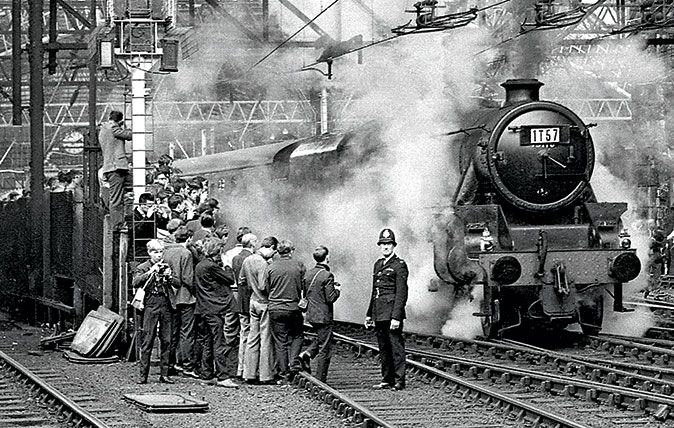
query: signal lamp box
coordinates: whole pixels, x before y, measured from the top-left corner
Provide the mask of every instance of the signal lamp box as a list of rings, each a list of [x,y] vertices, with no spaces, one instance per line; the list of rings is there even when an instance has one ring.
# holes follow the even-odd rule
[[[159,45],[159,26],[163,25],[163,21],[159,21],[148,18],[131,18],[129,19],[115,20],[117,32],[117,42],[115,48],[115,54],[119,56],[146,56],[161,55],[162,51]]]
[[[160,45],[163,52],[161,59],[160,67],[159,71],[174,72],[178,72],[179,41],[175,39],[163,39],[160,41]]]
[[[111,10],[113,19],[136,18],[151,18],[159,20],[165,20],[167,16],[172,15],[170,12],[171,6],[176,4],[175,0],[113,0]]]

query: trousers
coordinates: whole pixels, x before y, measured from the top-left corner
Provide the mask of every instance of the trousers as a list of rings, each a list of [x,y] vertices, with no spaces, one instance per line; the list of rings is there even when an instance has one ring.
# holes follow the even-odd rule
[[[274,351],[276,360],[278,364],[279,374],[286,379],[290,377],[293,372],[298,372],[301,367],[298,356],[301,350],[303,339],[303,318],[300,310],[294,311],[269,311],[274,345]]]
[[[239,318],[240,328],[240,335],[238,355],[238,359],[237,376],[242,377],[244,368],[245,353],[247,346],[247,341],[249,336],[250,324],[250,314],[238,314]]]
[[[125,202],[124,195],[126,190],[133,188],[132,176],[129,170],[117,169],[117,170],[105,173],[104,175],[110,186],[109,191],[109,206],[111,218],[111,224],[114,226],[123,222],[125,213],[124,202]]]
[[[375,331],[377,338],[379,348],[381,364],[381,370],[383,381],[392,385],[397,382],[405,384],[405,349],[404,338],[402,333],[403,323],[401,322],[400,328],[396,330],[390,330],[390,320],[385,321],[379,321],[375,322]]]
[[[238,337],[239,327],[238,314],[230,312],[219,314],[204,314],[201,316],[204,326],[202,340],[201,377],[205,379],[210,379],[215,375],[219,381],[236,376],[237,363]]]
[[[243,375],[244,379],[251,380],[258,378],[263,382],[273,380],[274,376],[274,350],[268,308],[268,304],[251,299],[250,306],[250,324],[245,353],[244,358]]]
[[[332,324],[315,323],[311,323],[313,329],[316,334],[317,335],[306,350],[310,357],[316,361],[316,369],[314,375],[315,377],[325,383],[327,379],[327,374],[332,354]]]
[[[168,375],[172,317],[170,301],[166,295],[151,295],[145,297],[145,305],[143,317],[143,330],[140,361],[140,374],[142,379],[146,379],[149,373],[151,353],[156,336],[157,328],[157,324],[159,324],[160,356],[160,374],[164,377]]]
[[[195,304],[178,304],[174,314],[174,324],[171,341],[171,364],[177,363],[185,368],[190,370],[195,368],[197,361],[195,357],[195,344],[196,340],[195,317],[194,313],[195,309]]]

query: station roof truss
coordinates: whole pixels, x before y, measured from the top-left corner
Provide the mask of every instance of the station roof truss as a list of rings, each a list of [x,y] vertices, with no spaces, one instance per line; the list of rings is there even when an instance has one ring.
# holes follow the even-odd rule
[[[545,30],[563,30],[555,34],[557,41],[573,39],[600,39],[650,31],[667,34],[673,32],[670,28],[674,27],[674,4],[669,0],[624,1],[620,0],[595,0],[578,2],[569,0],[543,0],[535,3],[531,8],[524,10],[515,10],[507,4],[496,6],[484,11],[479,21],[480,25],[489,28],[495,38],[502,40],[532,31]],[[521,22],[520,28],[514,28],[513,22]]]
[[[563,27],[553,58],[547,67],[570,67],[579,69],[594,65],[616,80],[622,72],[608,62],[598,65],[590,64],[592,53],[605,53],[607,39],[600,38],[613,34],[612,39],[623,38],[635,32],[666,33],[674,12],[672,0],[656,0],[649,2],[625,2],[604,0],[574,3],[555,0],[541,3],[549,6],[547,12],[539,15],[538,28]],[[45,48],[77,48],[56,52],[53,76],[45,73],[45,126],[69,128],[88,126],[87,83],[90,78],[86,65],[89,60],[87,44],[93,26],[104,26],[108,11],[104,10],[106,2],[96,1],[95,22],[90,22],[92,0],[55,0],[58,6],[56,24],[59,44],[50,44],[45,34]],[[228,123],[248,126],[270,123],[304,123],[316,121],[316,114],[307,100],[253,101],[226,101],[150,102],[153,124],[207,124]],[[288,33],[280,28],[273,29],[266,40],[262,1],[199,0],[194,2],[194,15],[187,17],[190,12],[188,0],[177,0],[178,20],[185,23],[190,19],[196,25],[224,19],[240,30],[244,36],[256,42],[268,42],[285,37]],[[467,18],[472,25],[487,26],[498,39],[504,39],[520,32],[519,24],[526,21],[514,18],[511,4],[497,0],[479,0],[479,19],[473,21],[475,7],[468,2],[446,4],[450,9],[425,24],[429,30],[449,28]],[[4,102],[12,96],[3,88],[11,88],[11,65],[12,52],[11,1],[0,0],[0,126],[11,126],[11,106]],[[563,100],[566,104],[580,112],[580,116],[587,120],[631,120],[630,99],[604,97],[581,100]],[[313,42],[291,42],[295,46],[316,46],[319,39],[341,40],[340,36],[314,22],[295,0],[273,0],[310,28],[318,39]],[[378,16],[366,0],[341,0],[355,5],[372,22],[373,36],[389,35],[394,24]],[[97,118],[102,121],[112,108],[126,108],[119,100],[121,85],[106,81],[102,73],[98,73],[99,89],[115,88],[114,98],[99,100]],[[182,41],[194,33],[192,28],[177,26],[170,30],[181,39],[183,58],[199,49],[195,40],[189,49]],[[345,122],[363,119],[350,117],[348,100],[339,100],[335,105],[336,116]],[[26,47],[28,31],[28,0],[22,0],[22,48]],[[47,7],[42,21],[46,30],[50,24],[49,11]],[[22,66],[26,86],[28,81],[28,66]],[[25,85],[22,89],[22,99],[28,100],[28,89]],[[24,123],[30,123],[26,105],[23,115]],[[368,44],[361,39],[357,42]]]
[[[305,100],[268,100],[264,101],[202,101],[186,102],[174,101],[149,103],[154,124],[185,124],[198,123],[205,124],[226,123],[249,124],[272,123],[276,124],[301,123],[315,120],[315,113],[309,102]],[[88,105],[84,103],[51,103],[46,105],[44,117],[45,125],[54,126],[60,126],[83,127],[88,125]],[[103,121],[112,110],[119,110],[124,111],[129,105],[117,102],[108,102],[97,104],[97,115],[99,122]],[[0,126],[11,126],[11,108],[0,104]],[[28,124],[30,119],[28,113],[24,111],[24,119]]]

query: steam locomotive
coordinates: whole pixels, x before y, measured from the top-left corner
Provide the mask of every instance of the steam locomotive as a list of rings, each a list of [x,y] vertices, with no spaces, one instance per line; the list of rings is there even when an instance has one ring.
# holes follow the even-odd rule
[[[482,309],[476,315],[481,317],[485,335],[496,336],[516,327],[543,326],[559,328],[578,321],[586,333],[598,333],[602,324],[604,287],[613,286],[614,310],[622,311],[622,284],[635,278],[641,267],[628,235],[622,231],[621,216],[627,209],[627,203],[598,203],[589,183],[594,163],[594,147],[587,125],[571,110],[553,102],[539,101],[540,81],[519,79],[505,81],[506,99],[502,107],[482,108],[473,125],[463,129],[468,137],[456,146],[453,159],[462,177],[449,207],[435,214],[431,235],[435,270],[440,280],[458,287],[483,286]],[[374,129],[343,134],[327,134],[307,139],[288,141],[202,157],[177,161],[175,165],[187,175],[202,175],[209,179],[213,195],[225,203],[226,210],[253,213],[272,207],[293,212],[304,209],[311,215],[303,203],[293,199],[300,192],[345,182],[358,166],[382,151]]]
[[[569,109],[557,103],[539,100],[541,82],[530,78],[505,81],[506,98],[503,106],[484,110],[469,129],[470,134],[460,145],[457,156],[462,177],[453,199],[453,206],[438,214],[433,228],[434,264],[438,277],[447,282],[465,286],[483,284],[482,312],[474,314],[481,317],[485,336],[497,336],[513,328],[538,327],[562,328],[577,321],[586,334],[596,334],[602,326],[605,287],[613,287],[613,311],[624,311],[622,303],[622,284],[637,277],[641,266],[628,234],[622,229],[621,216],[627,209],[627,203],[599,203],[590,185],[594,162],[594,148],[588,125]]]

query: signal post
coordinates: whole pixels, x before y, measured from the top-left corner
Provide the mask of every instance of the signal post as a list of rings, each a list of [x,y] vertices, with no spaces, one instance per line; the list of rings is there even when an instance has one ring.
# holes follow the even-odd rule
[[[149,90],[147,83],[148,73],[154,73],[155,66],[160,62],[159,73],[177,71],[178,49],[178,41],[162,38],[165,31],[175,22],[176,10],[176,2],[171,0],[114,0],[111,9],[116,16],[111,18],[109,30],[99,37],[99,68],[107,70],[121,67],[128,72],[131,83],[131,108],[133,197],[134,203],[138,203],[140,195],[145,192],[147,138],[153,132],[146,119],[150,116],[146,103]],[[126,256],[128,248],[128,233],[120,233],[118,259],[104,265],[104,276],[103,305],[112,309],[115,299],[118,303],[119,314],[127,321],[128,284]],[[112,230],[107,226],[104,245],[112,247]],[[129,112],[125,112],[125,117],[129,117]],[[108,254],[111,258],[115,251]]]

